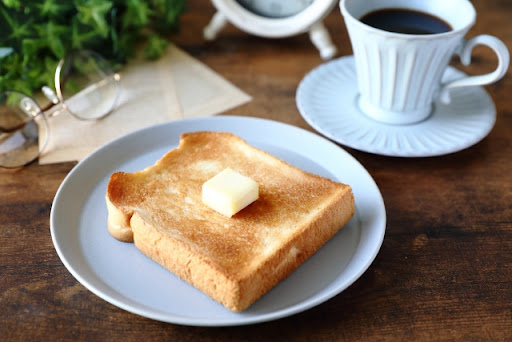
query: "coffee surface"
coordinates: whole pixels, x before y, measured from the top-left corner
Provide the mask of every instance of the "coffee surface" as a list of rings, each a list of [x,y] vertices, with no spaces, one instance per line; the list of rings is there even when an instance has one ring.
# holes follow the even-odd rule
[[[407,34],[415,34],[419,35],[444,33],[452,30],[451,26],[443,20],[432,15],[417,11],[405,9],[383,9],[368,13],[361,18],[360,21],[375,28],[391,32]]]

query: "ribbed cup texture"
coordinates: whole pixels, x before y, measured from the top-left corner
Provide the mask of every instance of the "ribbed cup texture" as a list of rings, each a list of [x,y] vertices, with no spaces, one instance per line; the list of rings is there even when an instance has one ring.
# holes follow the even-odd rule
[[[359,91],[363,102],[387,112],[398,113],[409,113],[429,111],[438,94],[442,76],[461,38],[457,35],[449,35],[442,37],[413,36],[413,40],[404,35],[389,35],[384,32],[379,32],[360,24],[347,21],[347,26],[355,57]]]

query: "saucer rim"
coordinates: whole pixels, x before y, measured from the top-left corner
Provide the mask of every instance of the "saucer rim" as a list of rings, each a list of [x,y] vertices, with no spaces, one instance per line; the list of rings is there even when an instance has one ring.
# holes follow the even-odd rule
[[[309,91],[313,89],[317,92],[319,87],[312,87],[310,83],[315,82],[314,78],[329,68],[347,69],[347,65],[353,69],[353,75],[350,79],[344,78],[344,81],[357,82],[355,74],[355,63],[353,55],[346,55],[323,63],[307,73],[300,82],[296,92],[296,104],[299,112],[305,121],[320,134],[335,142],[347,147],[364,152],[383,156],[417,158],[442,156],[458,152],[473,146],[486,138],[495,126],[497,117],[495,104],[488,92],[481,86],[476,86],[453,89],[457,91],[470,88],[481,97],[478,102],[485,102],[485,110],[480,113],[485,121],[480,130],[464,141],[426,151],[397,150],[386,147],[371,146],[339,135],[325,127],[321,120],[317,120],[319,113],[312,113],[310,102],[307,100],[316,94]],[[436,123],[436,118],[445,108],[454,106],[454,101],[447,105],[439,105],[439,101],[435,101],[431,115],[423,120],[412,124],[392,124],[380,122],[356,108],[359,96],[356,85],[353,89],[353,95],[346,96],[344,103],[360,114],[362,118],[370,121],[374,125],[384,128],[393,128],[397,129]],[[444,74],[453,77],[463,77],[467,74],[449,65]],[[322,79],[326,83],[337,85],[336,80],[328,79]]]

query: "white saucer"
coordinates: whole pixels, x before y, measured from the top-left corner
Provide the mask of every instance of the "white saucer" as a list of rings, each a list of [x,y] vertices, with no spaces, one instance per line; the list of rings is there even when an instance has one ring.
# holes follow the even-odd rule
[[[489,134],[496,122],[496,110],[492,99],[484,89],[477,86],[452,89],[451,94],[451,104],[447,105],[437,102],[430,117],[419,123],[408,125],[391,125],[378,122],[370,118],[360,111],[357,104],[358,91],[355,66],[353,56],[346,56],[323,64],[308,73],[299,85],[296,98],[298,108],[302,116],[312,127],[325,136],[341,144],[355,149],[380,155],[406,157],[424,157],[444,155],[462,150],[476,144]],[[465,74],[449,66],[444,75],[445,80],[459,78]]]

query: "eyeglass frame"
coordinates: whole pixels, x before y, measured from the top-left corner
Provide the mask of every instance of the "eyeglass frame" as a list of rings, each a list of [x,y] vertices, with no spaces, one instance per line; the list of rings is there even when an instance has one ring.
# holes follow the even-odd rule
[[[20,165],[14,166],[10,166],[0,165],[3,168],[16,168],[25,166],[35,161],[41,154],[47,146],[49,139],[49,128],[48,119],[61,113],[61,109],[63,109],[75,118],[84,121],[97,121],[102,119],[112,113],[116,107],[120,92],[120,74],[114,71],[109,62],[101,55],[95,51],[83,49],[84,50],[75,50],[60,60],[57,66],[54,77],[55,87],[55,92],[49,86],[43,86],[41,90],[43,94],[50,102],[47,106],[41,107],[35,99],[28,95],[22,92],[13,90],[5,90],[0,93],[4,94],[13,93],[21,94],[24,98],[29,99],[30,103],[35,106],[35,113],[30,113],[23,109],[28,114],[33,116],[19,127],[6,131],[6,133],[19,131],[30,122],[35,120],[41,114],[45,126],[46,132],[45,142],[40,147],[38,142],[38,152],[34,157]],[[61,74],[64,64],[71,56],[78,52],[83,52],[91,54],[100,60],[105,61],[107,66],[111,69],[112,73],[106,76],[98,82],[94,83],[95,86],[100,82],[108,81],[111,78],[115,82],[116,92],[112,101],[111,107],[99,117],[89,118],[78,116],[69,108],[64,97],[62,90],[63,83],[60,79]],[[71,98],[81,92],[76,92]],[[79,90],[82,91],[87,88]]]

